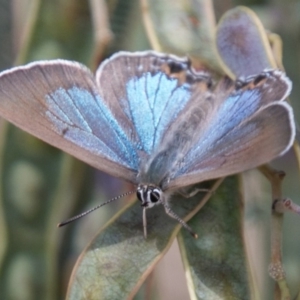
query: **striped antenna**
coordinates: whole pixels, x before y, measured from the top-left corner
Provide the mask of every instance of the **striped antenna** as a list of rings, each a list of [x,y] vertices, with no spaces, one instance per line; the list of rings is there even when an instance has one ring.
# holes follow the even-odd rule
[[[103,206],[112,202],[119,199],[131,194],[135,192],[133,191],[128,191],[109,200],[99,205],[84,212],[69,219],[58,224],[57,227],[61,227],[66,225],[70,223],[87,215]]]

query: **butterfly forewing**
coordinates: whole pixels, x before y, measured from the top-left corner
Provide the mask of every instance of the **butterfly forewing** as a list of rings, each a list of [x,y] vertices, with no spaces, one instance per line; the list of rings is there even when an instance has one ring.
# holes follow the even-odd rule
[[[21,128],[41,139],[110,174],[134,181],[136,177],[138,162],[136,151],[130,140],[99,95],[93,76],[89,70],[80,64],[61,60],[34,63],[24,67],[15,68],[0,75],[0,111],[2,116]]]
[[[179,116],[184,114],[187,119],[189,115],[185,113],[191,108],[191,103],[197,101],[201,106],[201,100],[205,98],[206,87],[211,78],[201,72],[197,73],[191,71],[190,65],[188,60],[149,51],[132,54],[121,52],[102,64],[97,72],[96,78],[99,88],[100,95],[111,109],[113,115],[118,119],[121,124],[125,124],[124,128],[131,137],[133,143],[139,152],[140,158],[140,170],[142,174],[139,179],[140,180],[159,184],[159,180],[170,166],[168,162],[173,161],[172,154],[172,149],[168,149],[168,154],[164,161],[156,171],[151,173],[147,171],[147,165],[151,162],[151,158],[162,149],[163,141],[168,133],[175,127]],[[198,92],[204,92],[196,95],[194,89],[201,84],[205,87]]]

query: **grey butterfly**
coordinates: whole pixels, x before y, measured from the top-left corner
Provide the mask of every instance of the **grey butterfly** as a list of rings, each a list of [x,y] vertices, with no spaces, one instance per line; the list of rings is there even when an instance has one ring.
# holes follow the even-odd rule
[[[188,59],[150,51],[132,53],[121,52],[104,61],[98,69],[95,76],[84,66],[76,62],[62,60],[42,61],[11,69],[0,74],[0,115],[17,126],[48,143],[61,149],[98,169],[131,182],[137,186],[137,196],[145,210],[157,204],[163,204],[167,213],[177,220],[191,232],[190,228],[169,208],[169,200],[172,194],[183,188],[203,181],[233,174],[256,167],[284,154],[292,145],[295,134],[293,111],[289,104],[283,101],[291,92],[291,82],[281,70],[267,70],[257,75],[233,81],[226,77],[214,84],[209,73],[195,71]]]

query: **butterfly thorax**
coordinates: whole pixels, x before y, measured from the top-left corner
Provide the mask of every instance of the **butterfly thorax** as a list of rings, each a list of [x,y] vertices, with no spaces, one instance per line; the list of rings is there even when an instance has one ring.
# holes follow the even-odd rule
[[[162,189],[155,185],[149,184],[140,184],[137,188],[136,194],[139,201],[141,201],[141,206],[145,208],[150,208],[154,206],[163,202],[164,196]]]

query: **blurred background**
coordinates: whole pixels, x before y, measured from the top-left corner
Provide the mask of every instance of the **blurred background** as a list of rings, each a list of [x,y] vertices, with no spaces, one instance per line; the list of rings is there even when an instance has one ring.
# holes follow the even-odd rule
[[[4,120],[0,121],[0,299],[32,300],[37,299],[64,299],[71,271],[80,253],[102,226],[127,202],[125,198],[104,207],[85,218],[61,229],[56,228],[57,223],[122,193],[131,188],[129,184],[111,177],[80,162],[8,124]],[[146,32],[143,21],[142,1],[134,0],[53,0],[0,0],[0,69],[4,70],[13,66],[37,60],[60,58],[78,61],[95,70],[101,61],[115,52],[122,50],[134,51],[152,49],[153,41]],[[211,38],[215,29],[212,25],[228,10],[238,5],[243,5],[253,9],[267,29],[280,35],[283,43],[283,64],[293,83],[293,91],[290,98],[297,120],[300,119],[299,83],[300,69],[300,1],[261,0],[235,1],[225,0],[207,1],[154,1],[148,0],[149,5],[159,30],[158,34],[167,42],[161,47],[164,51],[181,55],[203,52],[202,58],[207,69],[217,70],[218,63],[209,57]],[[245,192],[245,238],[252,261],[256,265],[261,299],[272,299],[273,283],[267,272],[270,255],[270,187],[267,180],[256,170],[243,173]],[[151,277],[152,295],[149,299],[189,299],[188,292],[178,247],[175,242],[167,255],[161,260]],[[298,215],[287,213],[284,222],[283,249],[283,260],[291,293],[296,296],[300,285],[300,219]],[[300,205],[299,172],[293,150],[271,164],[287,173],[283,186],[284,195]],[[199,30],[199,42],[180,29],[185,26],[184,17],[196,28],[206,26],[204,31]],[[198,11],[180,9],[191,2]],[[145,299],[141,290],[135,299]]]

